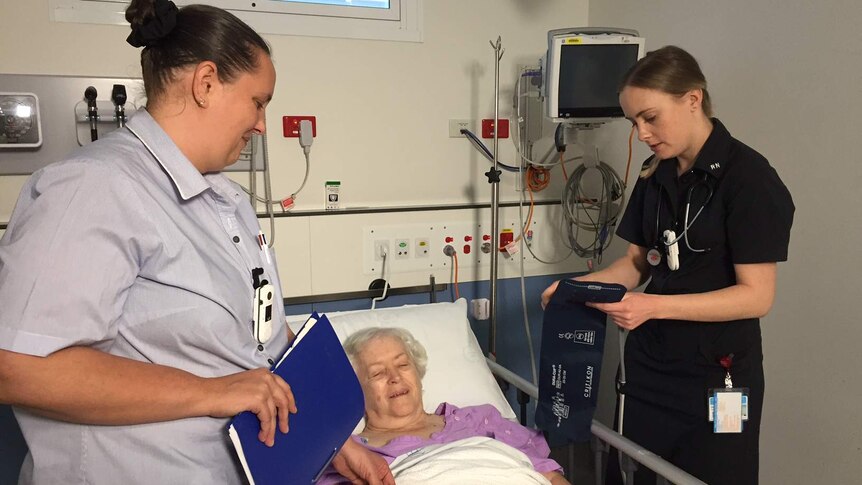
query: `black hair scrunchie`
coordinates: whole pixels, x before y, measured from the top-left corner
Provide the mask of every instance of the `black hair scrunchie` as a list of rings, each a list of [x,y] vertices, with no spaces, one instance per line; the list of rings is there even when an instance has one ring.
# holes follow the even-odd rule
[[[126,39],[128,43],[134,47],[150,46],[168,35],[176,25],[176,20],[178,9],[172,1],[168,0],[156,0],[154,5],[155,13],[153,17],[143,24],[137,27],[133,27],[132,31]]]

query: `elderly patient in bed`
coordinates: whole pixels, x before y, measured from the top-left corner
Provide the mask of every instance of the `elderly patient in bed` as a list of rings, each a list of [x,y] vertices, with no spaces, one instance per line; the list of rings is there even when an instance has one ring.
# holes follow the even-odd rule
[[[427,354],[424,348],[408,331],[398,328],[368,328],[352,334],[343,344],[357,374],[365,396],[365,426],[363,431],[351,438],[387,459],[397,483],[421,483],[568,484],[558,463],[550,459],[548,445],[540,433],[503,418],[496,408],[488,404],[461,408],[441,402],[434,413],[426,413],[423,405],[422,378],[426,370]],[[350,483],[330,468],[318,484]]]

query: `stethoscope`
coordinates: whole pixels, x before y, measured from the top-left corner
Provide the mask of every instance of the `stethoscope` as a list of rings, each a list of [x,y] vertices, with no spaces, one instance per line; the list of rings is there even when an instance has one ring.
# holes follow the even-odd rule
[[[693,252],[698,253],[708,252],[711,248],[692,248],[688,238],[688,232],[710,201],[713,195],[713,188],[707,181],[708,174],[704,173],[703,178],[689,187],[687,193],[683,229],[678,236],[673,229],[668,229],[663,232],[659,241],[664,247],[667,258],[667,264],[672,271],[679,269],[679,261],[678,242],[683,239],[688,249]],[[708,191],[707,196],[691,220],[689,222],[692,195],[695,189],[704,184]],[[657,266],[661,261],[661,252],[654,246],[647,254],[647,260],[651,266]],[[663,193],[658,193],[655,223],[655,233],[658,237],[660,224],[660,215]]]

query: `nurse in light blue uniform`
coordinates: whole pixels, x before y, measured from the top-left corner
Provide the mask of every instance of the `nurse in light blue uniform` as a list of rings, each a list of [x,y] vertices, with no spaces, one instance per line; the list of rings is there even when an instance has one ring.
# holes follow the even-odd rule
[[[288,415],[302,405],[302,395],[295,401],[288,384],[267,370],[289,341],[274,255],[258,243],[259,228],[256,214],[239,187],[219,172],[235,160],[251,135],[265,131],[264,110],[273,93],[275,74],[268,45],[246,25],[228,12],[211,7],[191,6],[178,10],[171,1],[133,1],[126,15],[134,29],[128,43],[143,47],[142,66],[149,104],[120,129],[34,174],[23,188],[0,248],[0,402],[12,404],[30,451],[23,466],[19,483],[86,483],[231,484],[245,481],[225,429],[230,417],[242,411],[253,411],[261,420],[260,440],[271,444],[275,434],[287,431]],[[346,446],[334,464],[358,480],[395,485],[384,461],[358,447]],[[267,339],[254,337],[252,316],[254,290],[263,278],[273,285],[273,334]]]

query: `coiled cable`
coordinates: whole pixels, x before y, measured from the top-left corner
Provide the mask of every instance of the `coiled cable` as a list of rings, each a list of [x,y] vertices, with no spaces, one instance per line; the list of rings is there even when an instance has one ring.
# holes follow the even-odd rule
[[[595,167],[588,167],[583,164],[576,167],[564,186],[561,200],[568,238],[568,245],[579,257],[596,258],[600,264],[603,252],[607,249],[613,238],[613,230],[625,204],[625,184],[613,168],[598,160]],[[597,171],[601,179],[599,197],[590,196],[584,186],[584,176],[591,171]],[[594,237],[590,243],[584,245],[580,241],[581,231],[594,232]]]

